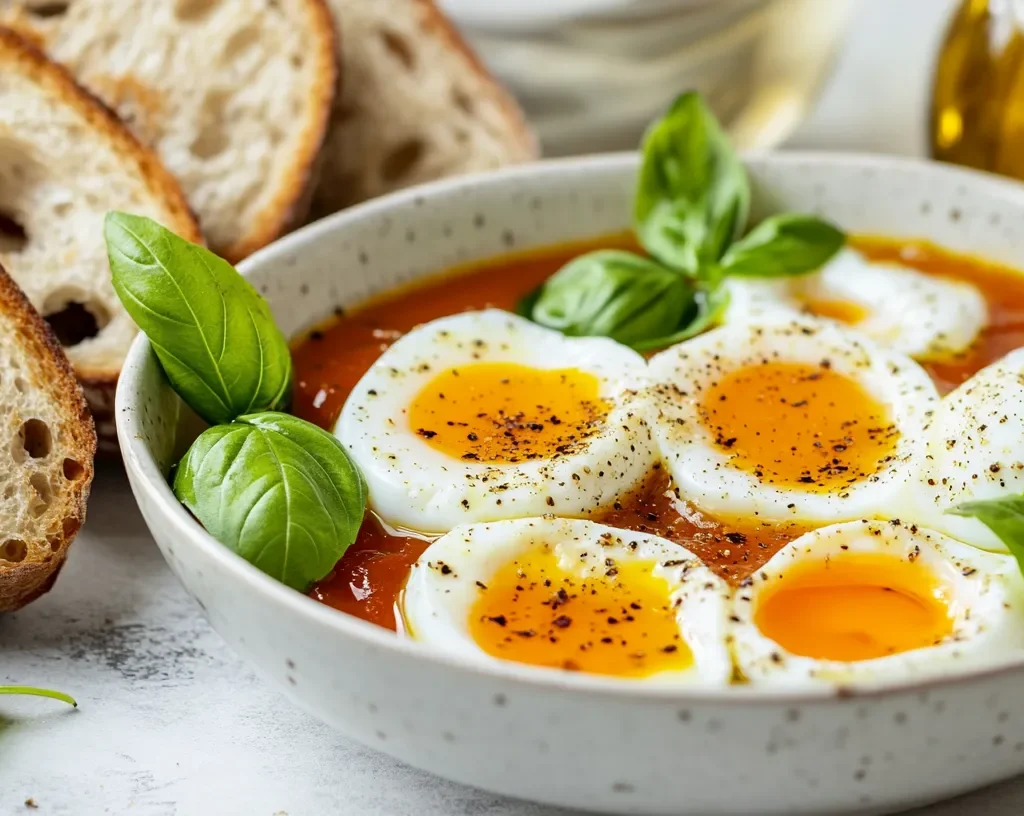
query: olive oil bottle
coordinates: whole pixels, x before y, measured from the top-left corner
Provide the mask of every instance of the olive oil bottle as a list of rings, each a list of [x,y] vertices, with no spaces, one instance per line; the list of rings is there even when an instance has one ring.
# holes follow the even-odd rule
[[[930,129],[931,150],[934,158],[1024,179],[1024,3],[1019,0],[963,0],[950,25],[938,59],[933,90]]]

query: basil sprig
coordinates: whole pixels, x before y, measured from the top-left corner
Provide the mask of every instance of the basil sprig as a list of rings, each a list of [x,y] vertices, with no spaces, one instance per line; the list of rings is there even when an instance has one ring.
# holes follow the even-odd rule
[[[207,249],[186,241],[148,218],[122,213],[109,213],[105,222],[105,234],[114,288],[126,311],[147,335],[174,389],[201,417],[211,423],[229,422],[241,414],[285,408],[291,395],[292,365],[287,341],[277,327],[266,303],[229,263]]]
[[[746,225],[750,204],[750,187],[742,164],[714,116],[697,92],[689,92],[678,97],[666,114],[649,128],[642,145],[642,163],[635,195],[634,214],[635,230],[642,246],[652,255],[672,267],[698,277],[702,268],[717,261]]]
[[[729,300],[721,284],[726,276],[761,277],[795,276],[818,270],[845,244],[845,234],[830,223],[809,214],[780,214],[763,221],[742,238],[750,207],[751,189],[742,163],[713,115],[695,91],[681,95],[662,118],[653,124],[645,137],[634,205],[634,232],[650,258],[623,251],[598,250],[573,260],[520,302],[517,312],[540,324],[574,336],[607,336],[641,351],[657,349],[693,337],[720,321]]]
[[[960,504],[946,511],[950,515],[975,518],[991,530],[1006,546],[1024,573],[1024,495],[1012,495],[994,499],[973,501]]]
[[[300,591],[327,575],[357,536],[367,504],[367,484],[337,438],[307,421],[273,410],[285,406],[291,391],[292,363],[287,341],[275,324],[266,301],[229,264],[204,248],[187,242],[147,218],[119,213],[108,214],[105,229],[114,287],[126,310],[146,333],[176,393],[212,426],[197,438],[175,470],[174,493],[214,538],[271,576]]]

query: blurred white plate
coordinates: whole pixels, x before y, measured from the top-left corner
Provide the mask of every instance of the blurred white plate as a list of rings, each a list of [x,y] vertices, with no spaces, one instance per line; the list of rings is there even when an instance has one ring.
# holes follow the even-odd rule
[[[681,90],[700,90],[739,145],[750,149],[776,145],[798,124],[812,101],[845,25],[850,0],[513,0],[443,0],[490,68],[519,99],[539,135],[546,155],[553,156],[634,148],[647,125]]]
[[[639,13],[645,14],[662,12],[677,8],[691,6],[714,5],[717,0],[515,0],[509,3],[498,0],[440,0],[441,7],[459,24],[478,29],[504,33],[534,31],[555,23],[582,17],[604,16]]]

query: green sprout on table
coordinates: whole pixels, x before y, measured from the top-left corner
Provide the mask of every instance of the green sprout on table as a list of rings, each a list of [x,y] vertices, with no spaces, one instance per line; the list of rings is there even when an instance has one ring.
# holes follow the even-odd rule
[[[53,690],[39,688],[27,686],[0,686],[0,695],[14,695],[37,696],[57,700],[66,703],[71,706],[77,708],[77,703],[75,699],[65,693]]]

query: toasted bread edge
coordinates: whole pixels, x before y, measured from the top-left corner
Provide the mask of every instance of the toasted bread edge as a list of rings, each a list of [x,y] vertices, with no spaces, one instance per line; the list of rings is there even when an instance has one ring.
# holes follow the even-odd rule
[[[79,85],[64,67],[48,59],[43,52],[16,30],[0,25],[0,61],[16,68],[38,85],[71,107],[85,119],[88,125],[108,140],[117,154],[127,159],[156,200],[164,202],[167,215],[165,226],[192,242],[203,243],[203,237],[198,223],[177,180],[166,168],[156,153],[138,141],[116,115],[101,100]],[[98,395],[89,402],[99,414],[109,413],[106,406],[112,404],[120,368],[79,368],[75,372],[90,394]],[[102,437],[102,449],[108,453],[117,451],[116,438],[107,430]]]
[[[61,503],[60,516],[63,520],[61,528],[50,541],[53,552],[48,561],[25,563],[0,572],[0,612],[18,609],[49,590],[66,560],[69,547],[85,520],[87,501],[94,473],[94,459],[97,446],[97,437],[93,420],[82,390],[60,344],[47,323],[32,306],[12,278],[0,266],[0,310],[7,316],[27,354],[37,362],[37,386],[45,391],[59,407],[63,421],[61,445],[65,452],[81,464],[83,473],[67,485],[54,499]]]
[[[425,28],[432,31],[448,43],[451,49],[460,52],[467,61],[472,69],[487,85],[494,98],[505,112],[507,120],[518,139],[532,158],[539,158],[539,141],[529,126],[524,112],[515,99],[499,80],[488,70],[476,52],[449,19],[439,8],[435,0],[412,0],[422,8],[422,23]]]
[[[236,263],[304,222],[311,204],[313,191],[319,178],[320,154],[328,129],[341,71],[338,56],[340,45],[340,35],[333,16],[325,0],[305,0],[312,30],[316,33],[316,41],[310,44],[309,52],[316,63],[316,83],[306,91],[316,107],[316,115],[308,121],[302,132],[301,146],[289,160],[286,174],[270,204],[252,222],[251,226],[239,240],[220,251],[230,263]]]

